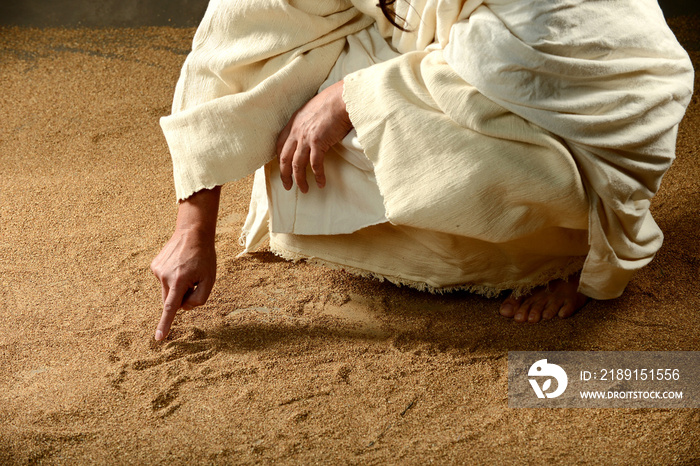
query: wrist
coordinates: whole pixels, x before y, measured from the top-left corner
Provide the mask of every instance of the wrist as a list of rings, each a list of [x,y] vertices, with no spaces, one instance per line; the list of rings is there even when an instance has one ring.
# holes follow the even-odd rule
[[[196,234],[201,237],[210,237],[213,239],[215,235],[220,195],[220,186],[212,189],[199,191],[188,198],[179,203],[176,225],[176,231],[185,231]]]
[[[207,223],[202,222],[202,223],[193,222],[191,223],[180,223],[176,224],[175,231],[176,233],[201,240],[213,240],[216,232],[215,227],[213,227]]]
[[[340,116],[341,120],[348,130],[352,128],[353,126],[348,113],[346,104],[343,98],[344,81],[342,80],[335,84],[336,88],[335,97],[336,106],[339,117]]]

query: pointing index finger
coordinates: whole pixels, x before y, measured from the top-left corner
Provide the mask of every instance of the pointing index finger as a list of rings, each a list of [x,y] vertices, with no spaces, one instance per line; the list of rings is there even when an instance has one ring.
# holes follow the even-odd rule
[[[155,340],[160,341],[164,340],[167,336],[177,312],[180,308],[184,297],[188,289],[174,287],[169,289],[167,297],[165,301],[161,317],[155,333]]]

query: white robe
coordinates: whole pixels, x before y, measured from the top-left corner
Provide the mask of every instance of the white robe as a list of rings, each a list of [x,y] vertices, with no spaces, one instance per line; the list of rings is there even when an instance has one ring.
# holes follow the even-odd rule
[[[677,126],[692,95],[692,65],[666,25],[654,0],[450,1],[417,0],[395,4],[411,32],[392,29],[370,1],[315,2],[245,1],[212,1],[199,29],[176,91],[172,115],[161,120],[172,153],[178,198],[245,176],[274,158],[274,140],[293,112],[313,95],[337,61],[351,36],[372,24],[400,55],[346,75],[344,97],[359,143],[372,166],[387,219],[348,234],[323,236],[273,231],[271,246],[287,257],[315,257],[344,268],[362,270],[400,282],[439,289],[461,286],[487,292],[537,285],[580,266],[576,259],[586,256],[579,290],[597,299],[619,297],[634,271],[646,264],[660,247],[662,235],[648,212],[649,203],[674,155]],[[276,201],[268,179],[268,200]]]

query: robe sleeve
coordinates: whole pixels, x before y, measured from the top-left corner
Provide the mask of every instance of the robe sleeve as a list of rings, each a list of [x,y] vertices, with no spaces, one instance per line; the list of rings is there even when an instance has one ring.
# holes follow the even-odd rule
[[[276,0],[212,0],[193,39],[193,47],[184,64],[176,87],[171,115],[161,119],[161,125],[172,157],[174,178],[177,199],[182,200],[196,192],[242,178],[274,158],[276,138],[293,113],[315,94],[343,49],[345,36],[366,28],[373,20],[357,11],[349,1],[322,2],[315,0],[290,1]]]

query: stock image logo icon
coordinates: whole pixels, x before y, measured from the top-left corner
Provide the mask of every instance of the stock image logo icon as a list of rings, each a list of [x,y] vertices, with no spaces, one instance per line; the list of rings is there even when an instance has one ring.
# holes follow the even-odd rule
[[[528,372],[528,376],[541,378],[546,377],[541,386],[539,384],[537,379],[530,378],[529,381],[538,398],[555,398],[561,395],[566,389],[568,382],[568,378],[566,373],[559,365],[547,363],[547,359],[542,359],[535,362],[530,368]],[[551,387],[552,378],[557,381],[556,391],[548,392]]]

